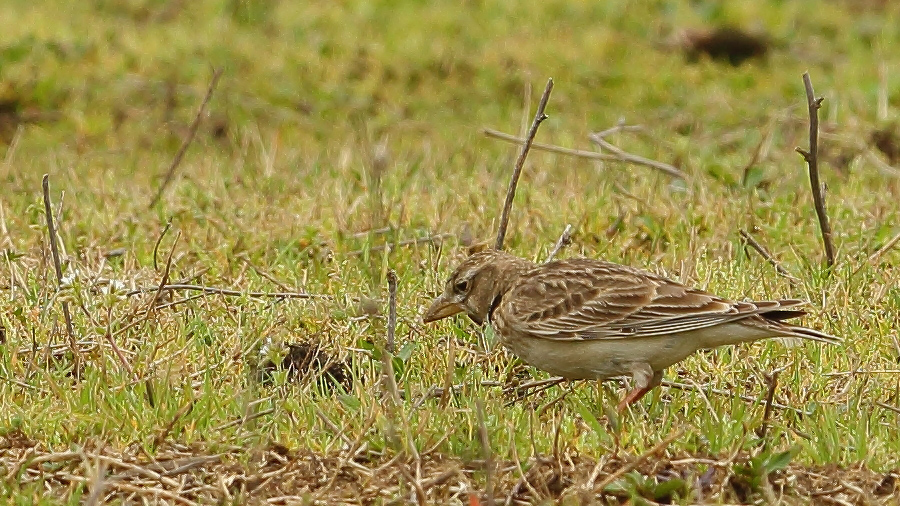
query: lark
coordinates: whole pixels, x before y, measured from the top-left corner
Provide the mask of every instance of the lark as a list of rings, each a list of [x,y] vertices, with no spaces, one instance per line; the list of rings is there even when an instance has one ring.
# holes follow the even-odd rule
[[[796,299],[748,302],[728,300],[643,270],[605,261],[583,258],[561,260],[539,265],[501,251],[487,250],[471,255],[457,267],[447,281],[443,293],[436,298],[423,316],[425,323],[464,313],[477,324],[489,322],[504,345],[524,361],[551,374],[571,380],[589,379],[602,380],[623,376],[632,378],[632,388],[618,405],[621,412],[661,383],[664,369],[700,350],[770,338],[802,338],[832,344],[840,343],[840,338],[785,321],[805,315],[805,301]]]

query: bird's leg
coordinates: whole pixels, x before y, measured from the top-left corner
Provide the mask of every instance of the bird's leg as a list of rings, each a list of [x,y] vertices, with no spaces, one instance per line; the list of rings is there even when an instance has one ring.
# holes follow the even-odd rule
[[[621,413],[630,405],[638,401],[647,393],[661,383],[663,374],[662,371],[653,371],[649,364],[643,363],[634,363],[631,368],[632,377],[634,381],[634,387],[626,395],[618,405],[617,410]]]

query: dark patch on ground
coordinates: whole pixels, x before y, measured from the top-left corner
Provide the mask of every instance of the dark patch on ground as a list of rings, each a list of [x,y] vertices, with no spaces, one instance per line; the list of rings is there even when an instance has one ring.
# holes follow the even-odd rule
[[[746,31],[738,28],[726,26],[708,29],[686,31],[682,37],[683,48],[689,59],[696,60],[702,55],[706,55],[712,59],[728,61],[732,66],[737,66],[749,59],[765,57],[770,48],[771,44],[767,36]]]
[[[900,131],[897,124],[891,124],[875,130],[871,133],[870,140],[873,145],[885,156],[890,165],[897,165],[900,160]]]
[[[260,376],[263,383],[271,382],[273,372],[277,370],[286,370],[288,375],[288,381],[295,382],[317,381],[322,380],[322,386],[327,390],[332,390],[335,385],[339,385],[346,391],[351,390],[354,376],[348,364],[331,353],[321,348],[318,344],[304,343],[287,344],[287,353],[278,365],[270,359],[260,366]]]

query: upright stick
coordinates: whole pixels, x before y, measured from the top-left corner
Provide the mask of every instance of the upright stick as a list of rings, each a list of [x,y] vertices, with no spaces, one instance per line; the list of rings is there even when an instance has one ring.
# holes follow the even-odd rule
[[[58,286],[61,290],[63,278],[61,263],[57,241],[57,232],[54,224],[49,186],[49,175],[45,174],[42,179],[42,188],[46,219],[51,250]],[[67,302],[63,301],[62,306],[72,353],[76,366],[76,375],[80,374],[79,367],[79,357],[71,316]]]
[[[809,130],[809,152],[799,148],[795,149],[802,155],[808,166],[815,208],[818,218],[825,250],[827,264],[829,268],[835,264],[835,255],[831,230],[826,210],[822,186],[819,177],[817,160],[818,114],[823,98],[816,99],[808,71],[803,76],[808,105],[810,121]]]
[[[550,96],[553,86],[553,79],[549,79],[541,99],[533,122],[530,128],[516,162],[508,189],[504,206],[502,210],[495,247],[498,250],[502,250],[508,224],[509,216],[518,181],[526,158],[538,129],[540,125],[547,117],[544,112]]]

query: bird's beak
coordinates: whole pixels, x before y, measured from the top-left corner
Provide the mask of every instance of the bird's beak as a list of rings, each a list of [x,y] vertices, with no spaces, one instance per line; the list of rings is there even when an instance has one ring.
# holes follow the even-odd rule
[[[451,316],[463,311],[464,309],[462,305],[456,302],[449,301],[442,295],[435,299],[434,301],[423,316],[423,322],[427,323]]]

